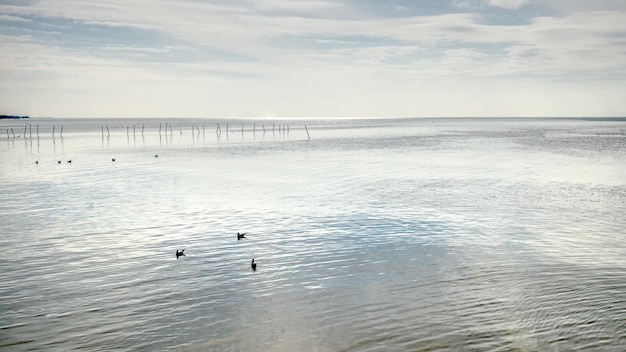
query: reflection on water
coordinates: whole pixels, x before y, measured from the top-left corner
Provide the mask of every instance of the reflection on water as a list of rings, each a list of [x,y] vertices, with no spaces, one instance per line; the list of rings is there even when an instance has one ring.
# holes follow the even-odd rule
[[[168,135],[163,120],[34,120],[41,138],[3,138],[0,142],[0,219],[2,226],[0,244],[7,254],[0,259],[0,348],[8,350],[269,350],[273,351],[456,350],[622,350],[626,348],[626,159],[625,121],[588,120],[356,120],[228,121],[182,120],[168,121]],[[64,124],[63,138],[49,136],[50,127]],[[186,256],[176,260],[175,250],[185,248]],[[257,272],[249,268],[252,257],[258,262]],[[246,239],[237,241],[236,232],[247,232]]]

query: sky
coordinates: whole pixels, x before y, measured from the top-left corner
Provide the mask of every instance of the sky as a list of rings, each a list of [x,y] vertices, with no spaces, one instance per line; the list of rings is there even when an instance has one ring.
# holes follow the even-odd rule
[[[0,0],[0,113],[38,117],[483,117],[626,116],[626,0],[131,0]]]

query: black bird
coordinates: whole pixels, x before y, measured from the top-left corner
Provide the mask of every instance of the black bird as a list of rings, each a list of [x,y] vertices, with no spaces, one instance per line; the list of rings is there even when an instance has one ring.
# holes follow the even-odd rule
[[[117,160],[114,158],[112,158],[112,162],[115,162]]]
[[[155,154],[154,157],[157,158],[160,156],[157,154]]]
[[[237,236],[237,238],[238,240],[243,239],[245,239],[245,234],[247,233],[242,233],[241,235],[238,231]]]
[[[72,163],[72,160],[68,160],[67,163]]]
[[[61,164],[61,160],[58,160],[58,164]]]
[[[184,249],[182,250],[176,250],[176,256],[177,260],[180,256],[185,256],[184,251],[186,250]]]
[[[38,161],[37,161],[34,163],[38,165]]]
[[[256,271],[257,264],[256,264],[254,259],[252,259],[251,263],[251,267],[253,271]]]

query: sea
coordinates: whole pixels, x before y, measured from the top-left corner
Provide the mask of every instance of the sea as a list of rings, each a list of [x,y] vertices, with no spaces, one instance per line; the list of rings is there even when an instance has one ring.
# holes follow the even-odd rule
[[[0,121],[0,323],[0,351],[622,351],[626,350],[626,118],[389,118],[367,119],[109,118],[32,118]]]

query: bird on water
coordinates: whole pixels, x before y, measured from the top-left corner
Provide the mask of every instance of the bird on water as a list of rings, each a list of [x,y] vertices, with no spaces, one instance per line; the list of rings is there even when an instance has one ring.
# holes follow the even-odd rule
[[[180,256],[185,256],[184,251],[186,250],[184,249],[182,250],[176,250],[176,256],[177,260]]]
[[[238,240],[243,239],[247,238],[245,237],[246,233],[242,233],[241,235],[238,231],[237,236],[237,238]]]
[[[253,271],[256,271],[257,263],[255,263],[255,259],[252,259],[251,263],[251,267]]]
[[[112,158],[112,162],[115,162],[117,160],[114,158]]]

